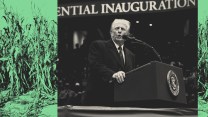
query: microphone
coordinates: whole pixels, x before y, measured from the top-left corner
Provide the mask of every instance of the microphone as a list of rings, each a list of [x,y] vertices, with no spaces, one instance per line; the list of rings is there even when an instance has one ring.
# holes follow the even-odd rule
[[[139,43],[148,47],[151,48],[156,55],[160,61],[161,63],[162,61],[161,56],[160,55],[153,46],[150,45],[143,41],[136,38],[131,34],[127,34],[129,35],[123,35],[123,39],[127,41],[129,40],[133,41],[132,40],[137,42],[138,43]]]
[[[130,35],[123,35],[123,39],[128,40],[134,40],[135,38],[135,37],[129,34]]]
[[[136,38],[131,34],[127,34],[129,35],[123,35],[123,39],[127,41],[129,40],[130,41],[135,41],[143,44],[146,45],[146,43],[141,40],[140,40]]]

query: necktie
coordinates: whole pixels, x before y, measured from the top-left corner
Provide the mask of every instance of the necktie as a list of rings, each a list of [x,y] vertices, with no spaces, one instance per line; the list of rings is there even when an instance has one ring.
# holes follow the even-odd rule
[[[122,63],[123,67],[124,65],[124,60],[122,52],[122,47],[120,46],[118,47],[120,59]]]

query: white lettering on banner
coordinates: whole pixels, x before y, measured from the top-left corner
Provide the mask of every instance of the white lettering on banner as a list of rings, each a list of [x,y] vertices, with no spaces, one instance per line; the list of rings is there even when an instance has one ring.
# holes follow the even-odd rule
[[[196,6],[196,0],[160,0],[140,1],[142,0],[136,1],[137,0],[130,2],[131,1],[126,2],[116,3],[99,3],[87,5],[82,5],[64,6],[59,6],[57,12],[59,17],[60,16],[72,16],[87,15],[106,14],[122,13],[135,12],[142,12],[161,11],[169,10],[180,9],[185,8],[192,7]]]

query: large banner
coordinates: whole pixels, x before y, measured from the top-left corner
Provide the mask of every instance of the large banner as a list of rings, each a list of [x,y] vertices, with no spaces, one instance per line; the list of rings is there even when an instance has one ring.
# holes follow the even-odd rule
[[[58,15],[59,17],[63,17],[70,16],[68,17],[81,16],[98,15],[117,14],[136,13],[150,12],[163,11],[169,11],[185,9],[193,8],[197,6],[197,4],[196,0],[160,0],[162,1],[154,0],[132,0],[130,1],[115,1],[95,2],[87,3],[67,4],[59,4],[58,9]]]

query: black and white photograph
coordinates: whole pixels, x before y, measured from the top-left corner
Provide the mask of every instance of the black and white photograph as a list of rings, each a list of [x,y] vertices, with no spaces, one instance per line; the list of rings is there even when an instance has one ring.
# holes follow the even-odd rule
[[[65,117],[90,116],[94,117],[101,116],[105,117],[130,116],[176,116],[197,116],[197,58],[197,1],[193,0],[129,0],[125,1],[119,0],[115,1],[93,0],[60,0],[58,3],[58,64],[57,68],[58,84],[58,115]]]

